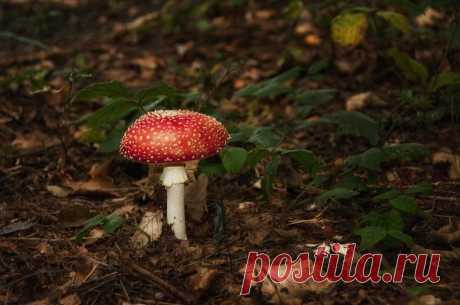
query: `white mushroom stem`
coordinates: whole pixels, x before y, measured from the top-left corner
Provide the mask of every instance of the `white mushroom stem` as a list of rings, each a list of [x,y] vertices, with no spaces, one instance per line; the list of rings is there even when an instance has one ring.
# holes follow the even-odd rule
[[[175,237],[181,240],[187,240],[185,220],[184,193],[184,184],[187,180],[187,175],[184,166],[169,166],[164,168],[160,178],[162,184],[166,187],[167,193],[167,223],[172,227]]]

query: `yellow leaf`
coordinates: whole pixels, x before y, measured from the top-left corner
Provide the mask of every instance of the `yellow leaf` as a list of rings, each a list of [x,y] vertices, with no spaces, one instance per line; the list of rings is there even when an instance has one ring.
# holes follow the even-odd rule
[[[352,47],[358,45],[363,39],[368,26],[367,17],[366,13],[343,13],[333,18],[331,26],[331,33],[333,41],[338,44],[345,47]]]
[[[410,33],[410,25],[407,18],[403,15],[399,13],[390,11],[379,11],[378,13],[377,11],[377,16],[380,16],[392,26],[404,33]]]

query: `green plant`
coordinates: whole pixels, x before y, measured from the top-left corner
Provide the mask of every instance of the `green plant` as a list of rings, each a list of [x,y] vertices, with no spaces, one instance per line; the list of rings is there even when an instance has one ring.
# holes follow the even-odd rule
[[[100,152],[112,152],[117,150],[122,136],[128,125],[139,116],[144,113],[160,107],[177,108],[181,100],[193,99],[195,95],[183,93],[174,88],[164,84],[160,84],[141,90],[132,90],[121,83],[116,81],[96,83],[84,88],[77,92],[72,99],[72,102],[83,101],[103,102],[103,106],[80,120],[88,129],[83,139],[89,142],[98,142]]]
[[[109,234],[113,233],[122,226],[124,222],[124,218],[116,213],[113,213],[108,215],[102,215],[100,214],[95,216],[88,220],[84,226],[74,237],[75,241],[80,241],[93,229],[99,226],[101,226],[104,231]]]

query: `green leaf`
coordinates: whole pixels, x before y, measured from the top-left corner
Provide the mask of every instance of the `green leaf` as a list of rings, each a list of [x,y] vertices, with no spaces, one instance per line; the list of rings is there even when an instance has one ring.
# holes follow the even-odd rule
[[[351,198],[358,195],[360,193],[355,191],[348,189],[340,187],[337,187],[333,189],[325,192],[318,196],[317,196],[315,200],[320,203],[324,203],[328,201],[334,201],[350,199]]]
[[[121,140],[126,129],[126,128],[125,124],[119,124],[119,125],[109,132],[105,139],[101,142],[98,150],[103,153],[109,153],[113,152],[118,151]]]
[[[293,79],[299,76],[302,71],[302,69],[298,67],[295,67],[277,76],[267,80],[261,82],[257,84],[252,84],[236,92],[236,97],[247,97],[254,96],[259,98],[268,97],[272,98],[277,96],[288,92],[293,89],[283,84],[288,80]]]
[[[428,195],[432,194],[432,191],[433,189],[431,184],[426,182],[423,182],[421,183],[411,187],[404,192],[405,194],[410,195],[415,195],[419,194],[424,195]]]
[[[22,43],[31,45],[42,49],[48,51],[50,50],[49,46],[37,40],[23,36],[18,35],[14,33],[6,31],[0,31],[0,38],[7,38],[15,40]]]
[[[375,226],[368,226],[361,229],[356,230],[354,233],[359,236],[361,237],[361,242],[360,247],[360,251],[368,249],[372,247],[384,239],[387,235],[387,231],[383,227]]]
[[[255,148],[248,153],[247,161],[246,162],[248,166],[248,167],[252,168],[254,167],[261,161],[266,157],[269,155],[269,151],[265,149]]]
[[[398,50],[397,48],[392,48],[387,51],[388,56],[393,59],[395,63],[397,68],[401,71],[406,79],[412,82],[417,82],[426,83],[428,79],[428,69],[421,63],[413,59],[407,54]]]
[[[402,144],[383,146],[382,150],[385,156],[385,162],[396,160],[401,161],[411,161],[420,160],[430,155],[430,151],[424,146],[420,144],[416,143],[404,143]]]
[[[379,139],[379,124],[375,120],[368,116],[360,112],[339,111],[327,116],[326,116],[322,122],[331,122],[337,125],[337,135],[344,135],[363,136],[368,140],[370,144],[375,145],[378,143]]]
[[[278,96],[286,93],[292,90],[291,88],[279,83],[275,82],[270,82],[257,89],[253,94],[255,97],[262,98],[268,97],[270,98],[274,98]]]
[[[362,220],[369,226],[377,226],[385,228],[387,230],[397,230],[401,231],[404,227],[404,223],[400,213],[396,209],[392,209],[389,211],[384,212],[376,211],[372,211],[368,214],[362,217]]]
[[[272,128],[268,127],[255,128],[251,136],[249,137],[248,142],[258,145],[265,148],[269,148],[274,147],[280,144],[281,140],[280,136],[275,133]]]
[[[410,25],[408,19],[402,14],[396,12],[390,11],[378,11],[376,15],[383,18],[386,21],[391,25],[396,28],[402,32],[407,34],[410,33]]]
[[[264,177],[263,175],[262,184],[262,188],[266,197],[266,198],[270,199],[274,181],[275,177],[277,176],[278,168],[280,164],[281,160],[281,156],[279,155],[273,155],[272,158],[265,168]]]
[[[345,163],[346,167],[351,168],[349,169],[356,168],[361,168],[366,169],[372,171],[379,171],[382,163],[384,160],[384,154],[381,149],[377,148],[372,148],[360,154],[353,155],[346,159]]]
[[[396,209],[405,212],[409,214],[416,214],[419,212],[419,208],[414,197],[403,195],[397,197],[390,200],[390,205]]]
[[[299,149],[295,150],[283,150],[283,154],[290,158],[290,159],[304,171],[310,173],[314,173],[319,169],[320,165],[320,164],[315,156],[312,151],[302,149]]]
[[[338,187],[348,189],[359,192],[363,192],[367,190],[368,188],[366,182],[361,177],[353,175],[354,174],[347,174],[343,176],[342,180],[336,183],[335,187]]]
[[[95,227],[104,223],[105,217],[106,216],[102,215],[99,214],[88,220],[83,228],[77,233],[75,237],[74,237],[76,241],[81,241],[87,234],[91,229]]]
[[[117,99],[109,102],[104,106],[98,109],[98,110],[86,117],[85,121],[88,126],[92,128],[106,128],[117,122],[137,109],[137,108],[134,104],[123,99]]]
[[[80,90],[75,96],[74,100],[92,100],[98,98],[106,97],[111,98],[120,98],[131,99],[133,96],[133,92],[128,88],[120,82],[116,81],[105,82],[95,83],[87,87]]]
[[[102,226],[105,232],[109,234],[111,234],[115,232],[116,230],[122,226],[124,222],[124,218],[122,216],[113,213],[105,217],[104,222]]]
[[[399,230],[388,230],[387,232],[388,236],[390,236],[400,241],[409,246],[413,244],[414,244],[414,242],[413,238],[409,235]]]
[[[393,199],[400,195],[400,192],[394,189],[389,189],[391,190],[382,193],[378,195],[373,198],[373,201],[377,202],[386,201]]]
[[[320,60],[315,62],[310,65],[307,72],[309,76],[310,75],[315,75],[320,73],[323,72],[329,68],[330,64],[330,63],[329,59],[322,59]]]
[[[436,75],[432,78],[430,85],[430,91],[434,92],[444,87],[455,85],[459,85],[460,83],[460,73],[453,72],[447,71],[449,72],[443,72]]]
[[[208,176],[218,175],[222,175],[226,173],[226,170],[221,162],[216,162],[211,159],[203,159],[205,160],[200,160],[198,171],[200,174],[204,174]]]
[[[334,18],[331,24],[331,32],[332,40],[337,44],[344,47],[352,47],[358,45],[363,39],[368,26],[367,15],[366,13],[361,13],[349,12],[347,13],[342,13]]]
[[[230,128],[229,131],[231,135],[231,138],[230,143],[236,143],[241,142],[239,143],[244,143],[248,142],[250,137],[252,136],[256,129],[256,128],[244,126],[245,127],[235,128]]]
[[[301,92],[297,92],[294,97],[294,99],[301,111],[304,116],[308,115],[314,108],[318,106],[323,105],[333,100],[335,96],[337,91],[334,89],[321,89],[317,90],[312,90]]]
[[[176,89],[176,88],[169,86],[165,84],[161,84],[139,91],[136,95],[137,99],[144,105],[157,101],[161,97],[173,100],[178,98],[179,94]]]
[[[238,173],[242,169],[246,162],[248,156],[248,152],[243,148],[237,147],[226,147],[220,154],[221,160],[222,158],[222,163],[227,172],[232,173]]]
[[[279,75],[268,80],[268,82],[276,82],[278,83],[283,82],[297,78],[301,73],[302,73],[303,69],[299,67],[294,67],[280,74]]]

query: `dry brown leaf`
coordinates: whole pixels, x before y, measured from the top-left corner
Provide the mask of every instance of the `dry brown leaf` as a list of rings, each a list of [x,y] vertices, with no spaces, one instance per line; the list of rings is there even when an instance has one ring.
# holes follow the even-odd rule
[[[159,65],[159,61],[158,58],[152,55],[147,54],[145,56],[138,58],[132,60],[132,63],[141,67],[142,68],[151,70],[155,70],[158,66]]]
[[[35,248],[40,254],[45,255],[52,253],[53,249],[52,248],[49,244],[50,243],[44,242],[40,242]]]
[[[208,177],[204,175],[200,175],[196,180],[186,184],[185,189],[185,195],[184,195],[187,212],[191,219],[198,221],[202,220],[203,215],[207,212],[207,195]]]
[[[453,180],[455,180],[460,179],[460,155],[454,154],[448,149],[444,149],[434,153],[432,156],[432,164],[448,163],[449,165],[449,178]]]
[[[66,189],[56,185],[49,185],[45,187],[50,193],[57,197],[63,198],[68,196],[71,192],[70,190]]]
[[[385,104],[386,103],[377,96],[371,92],[363,92],[349,97],[346,102],[345,105],[347,111],[358,111],[369,105],[372,106],[384,106]]]
[[[197,274],[194,275],[189,278],[189,283],[193,290],[198,290],[196,291],[204,292],[208,290],[213,283],[219,273],[216,269],[210,269],[202,267],[201,267],[197,269]]]
[[[445,225],[433,233],[434,237],[445,242],[449,244],[454,243],[460,241],[460,224],[455,222],[450,222],[449,224]]]
[[[57,144],[58,140],[54,137],[49,136],[39,131],[34,131],[27,134],[22,135],[18,135],[12,143],[12,145],[16,146],[18,149],[25,150],[42,149],[50,147]]]
[[[87,205],[81,205],[71,204],[73,205],[66,206],[62,208],[57,216],[61,224],[65,227],[79,227],[84,225],[88,219],[90,219],[93,215]]]
[[[418,26],[423,27],[429,27],[434,25],[437,19],[438,20],[444,18],[444,14],[430,7],[427,7],[424,13],[416,17],[415,21]]]
[[[72,189],[74,192],[81,193],[93,193],[109,195],[115,196],[117,195],[114,191],[114,186],[112,180],[106,177],[97,177],[86,181],[79,181],[65,180],[65,185]]]
[[[436,297],[433,295],[424,295],[417,297],[417,298],[415,302],[418,305],[437,305],[442,303],[442,301],[441,299]]]
[[[14,243],[7,241],[0,241],[0,250],[4,253],[13,252],[13,253],[17,251],[17,247]]]
[[[320,45],[322,41],[320,37],[318,35],[314,34],[309,34],[304,37],[304,41],[307,45],[312,46],[316,46]]]
[[[260,214],[254,215],[245,219],[245,226],[248,233],[248,241],[252,244],[257,245],[261,245],[265,239],[271,232],[273,228],[273,215],[266,213],[262,213]]]
[[[275,11],[273,10],[263,9],[265,10],[260,10],[256,11],[254,15],[255,15],[256,18],[265,20],[271,18],[274,14],[275,16]]]
[[[44,298],[46,299],[43,299],[31,302],[26,304],[27,305],[46,305],[50,304],[48,298]]]
[[[138,231],[132,236],[131,241],[136,248],[140,248],[144,247],[152,241],[155,241],[159,239],[162,233],[163,221],[163,215],[162,211],[158,210],[153,212],[147,211],[144,215],[139,225]]]
[[[233,85],[235,89],[240,89],[246,86],[247,82],[245,80],[241,79],[236,79],[235,81],[234,79]]]
[[[80,305],[81,303],[81,301],[78,295],[76,294],[70,294],[60,299],[59,302],[62,305]]]
[[[120,216],[126,216],[135,212],[138,210],[138,206],[132,203],[129,203],[115,210],[112,214],[116,214]]]
[[[249,201],[245,201],[247,202],[242,202],[238,204],[238,211],[243,212],[255,211],[257,206],[255,202]]]
[[[182,57],[183,56],[190,50],[193,48],[194,44],[193,40],[183,44],[177,44],[176,47],[177,54]]]
[[[91,178],[101,177],[105,178],[109,175],[111,168],[113,159],[111,158],[110,158],[100,163],[96,163],[92,165],[88,173]]]
[[[295,28],[295,33],[300,35],[304,35],[308,33],[316,32],[316,28],[315,27],[312,23],[305,22],[303,23],[299,23]]]

